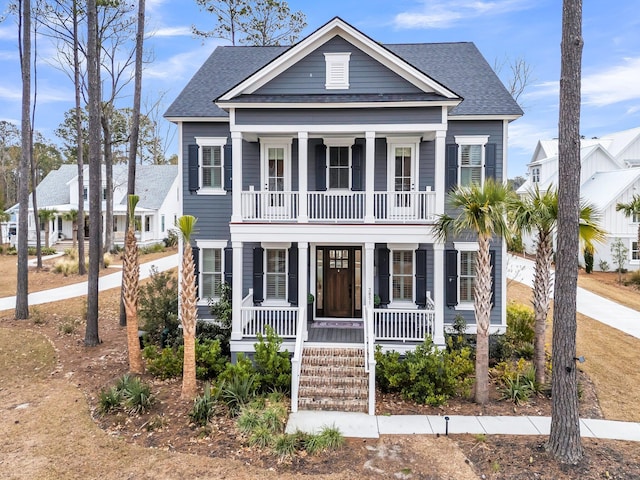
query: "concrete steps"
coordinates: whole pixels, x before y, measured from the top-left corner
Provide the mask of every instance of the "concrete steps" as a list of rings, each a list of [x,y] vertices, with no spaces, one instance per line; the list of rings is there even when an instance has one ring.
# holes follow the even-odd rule
[[[368,375],[365,371],[364,348],[305,347],[303,351],[299,391],[299,410],[321,410],[355,412],[367,412],[368,404]]]

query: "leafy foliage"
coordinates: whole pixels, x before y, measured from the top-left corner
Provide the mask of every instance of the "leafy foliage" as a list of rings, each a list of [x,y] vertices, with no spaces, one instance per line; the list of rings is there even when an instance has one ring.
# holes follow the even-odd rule
[[[585,272],[588,274],[592,273],[594,264],[593,247],[585,247],[583,252],[585,263]]]
[[[263,390],[270,389],[289,393],[291,384],[291,363],[288,351],[280,352],[282,340],[269,325],[266,330],[266,340],[259,332],[257,335],[258,341],[255,345],[255,363],[257,372],[260,378],[260,385]]]
[[[221,353],[221,348],[219,340],[198,340],[197,338],[195,347],[196,351],[196,377],[201,380],[217,378],[220,373],[226,368],[227,360]]]
[[[222,350],[226,356],[230,356],[230,348],[229,344],[231,335],[232,325],[232,307],[231,286],[224,282],[221,286],[221,293],[219,301],[209,301],[210,312],[215,318],[215,322],[200,322],[198,326],[198,337],[201,338],[205,337],[219,340],[221,344]]]
[[[227,407],[230,416],[237,416],[241,409],[250,403],[256,395],[257,385],[257,376],[254,374],[248,376],[236,375],[227,380],[223,380],[217,384],[220,391],[220,397]]]
[[[192,421],[197,424],[202,426],[206,426],[215,413],[217,398],[212,393],[211,385],[207,382],[204,387],[204,392],[202,396],[197,396],[194,401],[194,404],[189,414]]]
[[[164,379],[175,378],[181,376],[183,367],[183,347],[181,346],[177,349],[170,347],[160,349],[154,345],[147,345],[143,350],[143,357],[145,360],[147,372],[157,378]]]
[[[102,390],[99,395],[99,412],[106,413],[122,408],[131,415],[147,412],[153,404],[154,398],[151,392],[150,386],[137,377],[126,374],[117,380],[115,384],[106,390]]]
[[[156,267],[152,267],[150,280],[140,288],[139,311],[139,316],[143,325],[143,329],[146,333],[146,341],[155,345],[163,347],[169,344],[172,339],[176,339],[179,335],[178,330],[178,285],[176,275],[170,272],[159,272]]]
[[[456,395],[469,395],[472,382],[471,376],[474,370],[470,349],[465,347],[459,350],[453,350],[438,349],[430,338],[426,338],[423,344],[417,346],[415,350],[407,353],[404,359],[400,359],[398,352],[393,351],[383,354],[379,346],[376,351],[375,358],[377,363],[376,372],[376,379],[381,390],[389,392],[400,392],[404,399],[412,400],[418,403],[437,406],[446,403],[447,399]]]
[[[535,367],[529,362],[522,358],[515,362],[509,361],[499,363],[493,370],[493,375],[496,376],[500,384],[500,391],[504,399],[508,399],[519,405],[527,402],[532,395],[542,391],[542,386],[537,383],[535,379]]]

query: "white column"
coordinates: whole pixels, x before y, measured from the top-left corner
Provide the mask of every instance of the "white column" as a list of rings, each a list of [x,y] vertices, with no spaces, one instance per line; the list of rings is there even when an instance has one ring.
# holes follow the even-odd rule
[[[308,242],[298,242],[298,305],[301,310],[307,308],[308,280],[308,258],[309,246]],[[305,341],[308,339],[307,323],[306,321],[302,327],[304,329],[302,333]]]
[[[440,130],[436,132],[435,145],[435,172],[434,170],[435,183],[434,187],[436,196],[435,202],[436,214],[440,214],[444,213],[446,192],[445,189],[446,167],[445,161],[446,153],[446,130]]]
[[[445,306],[444,293],[445,289],[444,266],[444,244],[440,242],[433,244],[434,259],[433,266],[433,275],[435,314],[435,320],[433,336],[433,340],[436,345],[445,346],[444,331],[444,310]]]
[[[242,289],[243,283],[243,242],[232,242],[233,253],[232,254],[233,259],[232,272],[232,325],[231,340],[242,340],[242,327],[241,308],[243,297],[243,293]]]
[[[374,307],[375,284],[374,283],[374,265],[375,243],[365,243],[364,262],[364,280],[365,304],[370,315],[372,315],[372,311]]]
[[[242,132],[231,132],[232,146],[232,213],[231,222],[241,222],[242,218],[241,213],[242,174]]]
[[[308,132],[298,132],[298,167],[299,181],[298,185],[299,195],[298,205],[299,209],[298,214],[298,222],[303,223],[308,222],[307,192],[308,190]]]
[[[365,133],[366,142],[365,163],[366,176],[365,189],[365,223],[374,223],[374,180],[375,158],[375,140],[376,134],[372,130]]]

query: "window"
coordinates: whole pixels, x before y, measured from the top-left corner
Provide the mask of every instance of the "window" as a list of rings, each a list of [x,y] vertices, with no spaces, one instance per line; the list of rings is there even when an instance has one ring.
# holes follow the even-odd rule
[[[539,183],[540,181],[540,167],[532,167],[531,174],[531,179],[533,183]]]
[[[282,147],[267,147],[267,189],[270,191],[285,191],[285,149]]]
[[[165,215],[161,215],[161,232],[165,232]]]
[[[456,136],[454,141],[459,145],[458,152],[459,157],[458,160],[458,177],[460,186],[468,186],[474,183],[480,185],[484,182],[485,146],[488,140],[488,136],[476,136],[462,137]]]
[[[325,89],[349,89],[349,62],[351,53],[324,53],[326,68],[326,78]]]
[[[272,137],[268,138],[260,138],[261,148],[261,175],[263,183],[263,190],[274,192],[285,192],[291,190],[291,168],[290,164],[292,139],[288,138],[279,138]],[[271,198],[271,201],[283,202],[284,196],[281,194]]]
[[[266,257],[265,282],[266,282],[265,297],[268,300],[286,300],[287,262],[287,249],[265,249]]]
[[[198,145],[199,185],[199,193],[224,193],[224,149],[227,139],[223,137],[209,138],[196,137],[196,141]]]
[[[413,301],[413,281],[414,277],[413,264],[413,256],[414,252],[410,250],[392,251],[392,301],[397,301],[408,302]]]
[[[88,189],[89,188],[85,187],[83,189],[83,199],[86,201],[88,198]]]
[[[477,252],[473,251],[461,251],[459,254],[460,265],[459,266],[459,303],[474,303],[474,289],[476,273],[476,262]]]
[[[114,216],[113,219],[113,231],[116,232],[118,231],[118,220],[116,216]]]
[[[106,200],[107,198],[107,189],[105,188],[103,188],[102,193],[102,200]]]
[[[223,276],[223,252],[221,248],[201,248],[201,266],[200,270],[201,280],[201,291],[200,298],[220,298],[221,292],[221,287]]]
[[[151,230],[151,217],[147,216],[146,218],[145,216],[145,232],[150,232]]]
[[[328,148],[329,161],[328,164],[328,183],[329,189],[350,189],[350,148],[346,146],[332,146]]]
[[[640,223],[640,214],[634,212],[632,215],[632,222],[635,223]]]
[[[631,259],[634,260],[640,260],[640,252],[638,249],[638,242],[636,241],[632,241],[631,244]]]
[[[403,146],[401,147],[394,147],[394,191],[410,191],[412,188],[413,179],[412,174],[412,165],[413,161],[412,148],[409,146]]]

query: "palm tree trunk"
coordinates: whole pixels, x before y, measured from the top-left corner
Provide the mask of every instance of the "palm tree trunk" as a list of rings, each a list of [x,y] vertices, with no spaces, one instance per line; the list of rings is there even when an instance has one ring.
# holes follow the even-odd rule
[[[534,365],[536,372],[536,382],[540,384],[545,383],[546,378],[546,353],[545,349],[546,333],[546,324],[548,312],[550,305],[551,281],[552,245],[552,237],[550,232],[544,232],[540,231],[538,235],[538,243],[535,262],[535,268],[533,292],[533,301],[535,324],[534,353]]]
[[[488,403],[488,374],[489,352],[489,331],[491,306],[491,294],[492,288],[490,254],[489,247],[489,238],[480,235],[478,239],[479,246],[476,263],[476,273],[474,289],[474,303],[477,329],[476,350],[476,370],[475,393],[475,402],[481,405]]]
[[[139,285],[139,274],[138,249],[133,226],[127,230],[125,250],[123,278],[123,295],[125,308],[127,319],[127,339],[129,362],[129,368],[132,373],[143,374],[144,370],[140,348],[138,333],[138,318],[137,311],[138,307]]]
[[[182,398],[191,400],[195,397],[197,390],[196,379],[195,356],[195,332],[197,316],[197,298],[195,286],[195,280],[192,250],[190,243],[185,240],[183,251],[181,289],[181,319],[183,327],[184,349]]]

